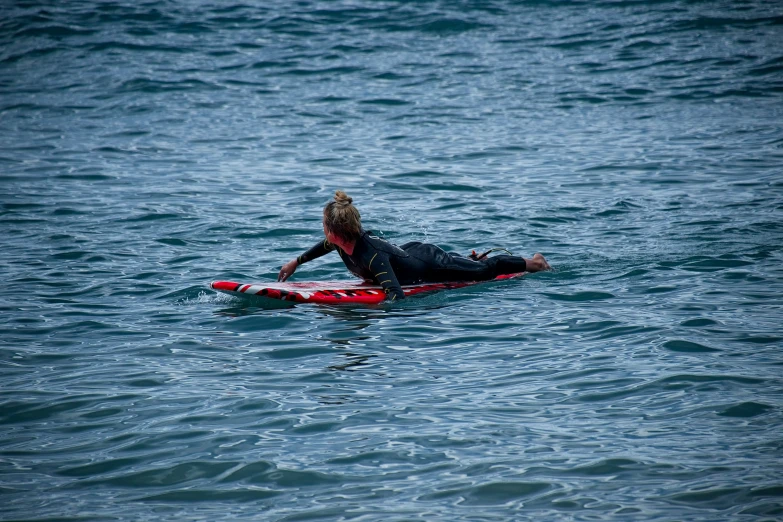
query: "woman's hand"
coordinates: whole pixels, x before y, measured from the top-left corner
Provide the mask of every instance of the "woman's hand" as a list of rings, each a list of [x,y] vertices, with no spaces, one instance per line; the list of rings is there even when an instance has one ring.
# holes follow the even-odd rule
[[[279,273],[278,278],[278,282],[283,282],[287,280],[295,271],[298,265],[297,259],[294,259],[283,265]]]

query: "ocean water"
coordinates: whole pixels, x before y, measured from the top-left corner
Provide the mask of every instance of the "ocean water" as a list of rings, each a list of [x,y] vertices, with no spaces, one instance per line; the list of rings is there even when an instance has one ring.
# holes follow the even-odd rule
[[[615,520],[781,520],[783,510],[783,7],[775,1],[497,0],[411,1],[14,1],[0,6],[0,472],[0,520],[382,520],[386,521]],[[297,305],[281,309],[217,294],[207,286],[215,280],[273,281],[281,264],[321,239],[320,210],[337,188],[351,194],[367,227],[394,242],[429,241],[462,253],[501,246],[526,257],[542,251],[555,269],[551,272],[374,307]],[[349,275],[335,255],[301,266],[293,280],[344,279]]]

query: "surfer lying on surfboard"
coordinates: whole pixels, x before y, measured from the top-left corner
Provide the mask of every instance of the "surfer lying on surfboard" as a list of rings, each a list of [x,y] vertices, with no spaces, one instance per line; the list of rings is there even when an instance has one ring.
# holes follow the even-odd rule
[[[401,285],[424,283],[491,280],[500,275],[547,270],[550,266],[542,255],[537,253],[530,259],[509,255],[463,257],[457,254],[447,252],[432,244],[417,242],[411,242],[396,246],[363,230],[358,209],[352,203],[352,198],[342,191],[336,191],[334,198],[324,207],[323,216],[324,240],[315,245],[306,252],[282,266],[277,281],[285,281],[293,274],[299,265],[336,250],[348,269],[357,276],[381,286],[391,301],[405,298]]]

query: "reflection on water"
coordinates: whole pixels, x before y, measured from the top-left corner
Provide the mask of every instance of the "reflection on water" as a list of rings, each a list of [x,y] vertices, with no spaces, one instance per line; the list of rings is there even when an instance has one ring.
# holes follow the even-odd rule
[[[332,365],[328,367],[329,370],[348,371],[352,369],[359,369],[355,367],[366,366],[371,359],[377,357],[377,355],[369,354],[371,355],[364,355],[347,352],[339,355],[346,358],[347,362],[340,364]]]

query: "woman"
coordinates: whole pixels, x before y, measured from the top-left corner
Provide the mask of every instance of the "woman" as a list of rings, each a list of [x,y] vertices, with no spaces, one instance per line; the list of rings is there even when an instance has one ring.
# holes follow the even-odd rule
[[[282,266],[277,281],[285,281],[293,274],[298,266],[336,249],[348,269],[357,276],[381,286],[391,301],[405,298],[401,285],[431,282],[462,281],[481,281],[493,279],[499,275],[523,272],[536,272],[550,268],[544,257],[537,253],[530,259],[508,255],[500,255],[489,258],[484,256],[472,256],[468,258],[444,251],[435,245],[418,242],[410,242],[399,247],[377,237],[362,229],[359,212],[352,203],[352,199],[342,191],[336,191],[334,198],[324,208],[323,215],[324,241],[318,243],[303,254]]]

